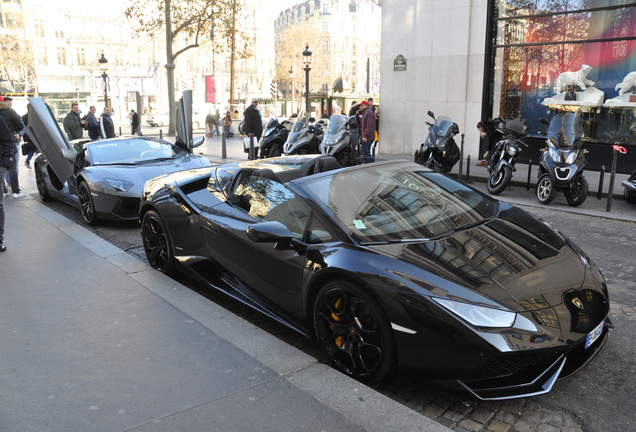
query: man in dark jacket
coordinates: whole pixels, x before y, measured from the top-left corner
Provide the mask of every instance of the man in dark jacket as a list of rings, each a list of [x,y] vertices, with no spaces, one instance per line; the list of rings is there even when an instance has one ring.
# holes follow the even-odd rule
[[[88,132],[90,139],[94,141],[100,139],[100,127],[99,122],[95,115],[96,110],[96,106],[90,106],[89,111],[87,115],[88,128]]]
[[[374,112],[370,109],[370,105],[368,101],[364,100],[360,103],[356,118],[356,122],[361,139],[362,152],[363,156],[363,162],[366,163],[372,162],[371,155],[371,144],[375,141],[376,119]]]
[[[12,98],[6,97],[3,102],[0,102],[0,115],[4,120],[10,132],[10,135],[13,142],[13,154],[12,158],[13,164],[8,170],[8,175],[4,175],[6,183],[11,185],[12,196],[17,199],[25,198],[25,194],[20,193],[18,174],[18,168],[17,164],[18,160],[18,143],[24,133],[24,126],[21,118],[12,108]],[[8,197],[8,189],[0,191],[5,193]]]
[[[253,134],[256,142],[261,139],[262,129],[262,117],[259,110],[257,109],[258,103],[258,98],[253,98],[250,106],[245,110],[244,114],[245,118],[244,123],[244,129],[246,137],[251,133]]]
[[[15,145],[13,136],[3,117],[0,115],[0,186],[4,189],[4,179],[6,170],[15,165],[15,161],[13,157]],[[3,200],[4,194],[0,193],[0,252],[6,251],[6,247],[4,244],[4,213]]]
[[[100,125],[101,137],[104,139],[108,138],[112,138],[116,137],[115,132],[114,124],[111,118],[111,112],[109,107],[105,106],[103,112],[100,117]]]
[[[81,139],[83,136],[83,126],[87,124],[87,120],[81,120],[79,113],[79,107],[77,103],[72,103],[71,110],[65,117],[63,121],[64,129],[68,137],[69,141],[76,139]]]
[[[31,169],[30,162],[33,156],[38,152],[37,148],[30,138],[26,131],[23,136],[25,144],[28,149],[27,157],[24,165],[29,169]],[[27,104],[27,113],[22,116],[22,120],[25,127],[28,126],[28,110],[31,104]]]
[[[131,124],[131,129],[132,129],[131,133],[134,135],[137,131],[138,127],[140,126],[140,122],[139,115],[133,110],[132,109],[130,114]]]

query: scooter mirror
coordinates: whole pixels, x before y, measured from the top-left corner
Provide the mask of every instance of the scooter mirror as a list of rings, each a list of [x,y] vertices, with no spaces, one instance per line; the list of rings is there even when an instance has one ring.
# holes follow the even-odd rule
[[[435,119],[434,113],[433,112],[429,110],[428,113],[428,115],[434,119]]]
[[[315,122],[315,118],[314,117],[310,117],[309,120],[309,122]]]
[[[541,118],[540,121],[540,123],[544,124],[549,126],[550,124],[550,122],[546,119],[548,118]]]

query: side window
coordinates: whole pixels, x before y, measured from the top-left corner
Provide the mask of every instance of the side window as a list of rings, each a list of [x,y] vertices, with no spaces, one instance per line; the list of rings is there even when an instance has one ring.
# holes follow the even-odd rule
[[[318,218],[314,216],[311,220],[308,230],[308,244],[316,244],[327,243],[332,242],[336,240],[333,235]]]
[[[302,239],[304,231],[310,212],[309,208],[281,183],[261,177],[248,176],[242,180],[236,190],[232,201],[235,206],[245,212],[257,221],[277,221],[288,227],[296,239]]]

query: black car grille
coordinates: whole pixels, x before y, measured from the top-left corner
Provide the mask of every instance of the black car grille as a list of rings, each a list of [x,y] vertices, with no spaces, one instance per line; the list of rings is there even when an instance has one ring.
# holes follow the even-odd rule
[[[512,353],[499,356],[492,359],[486,363],[472,370],[462,377],[462,381],[468,382],[505,379],[508,385],[512,384],[516,381],[521,384],[526,381],[527,377],[535,377],[553,364],[562,353],[552,352],[526,352],[522,353]]]
[[[139,212],[140,198],[121,198],[113,210],[113,213],[123,218],[128,219],[133,219],[137,217]]]

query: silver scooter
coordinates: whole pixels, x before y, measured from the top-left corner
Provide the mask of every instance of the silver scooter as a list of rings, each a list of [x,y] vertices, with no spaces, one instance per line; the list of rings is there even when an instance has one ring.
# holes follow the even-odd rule
[[[305,154],[320,154],[319,146],[324,134],[323,124],[319,123],[314,123],[315,118],[309,117],[309,113],[303,111],[299,114],[294,123],[284,146],[284,155]]]
[[[355,165],[358,155],[358,135],[354,116],[348,119],[345,115],[332,115],[329,120],[329,125],[320,146],[320,152],[334,157],[343,167]]]

